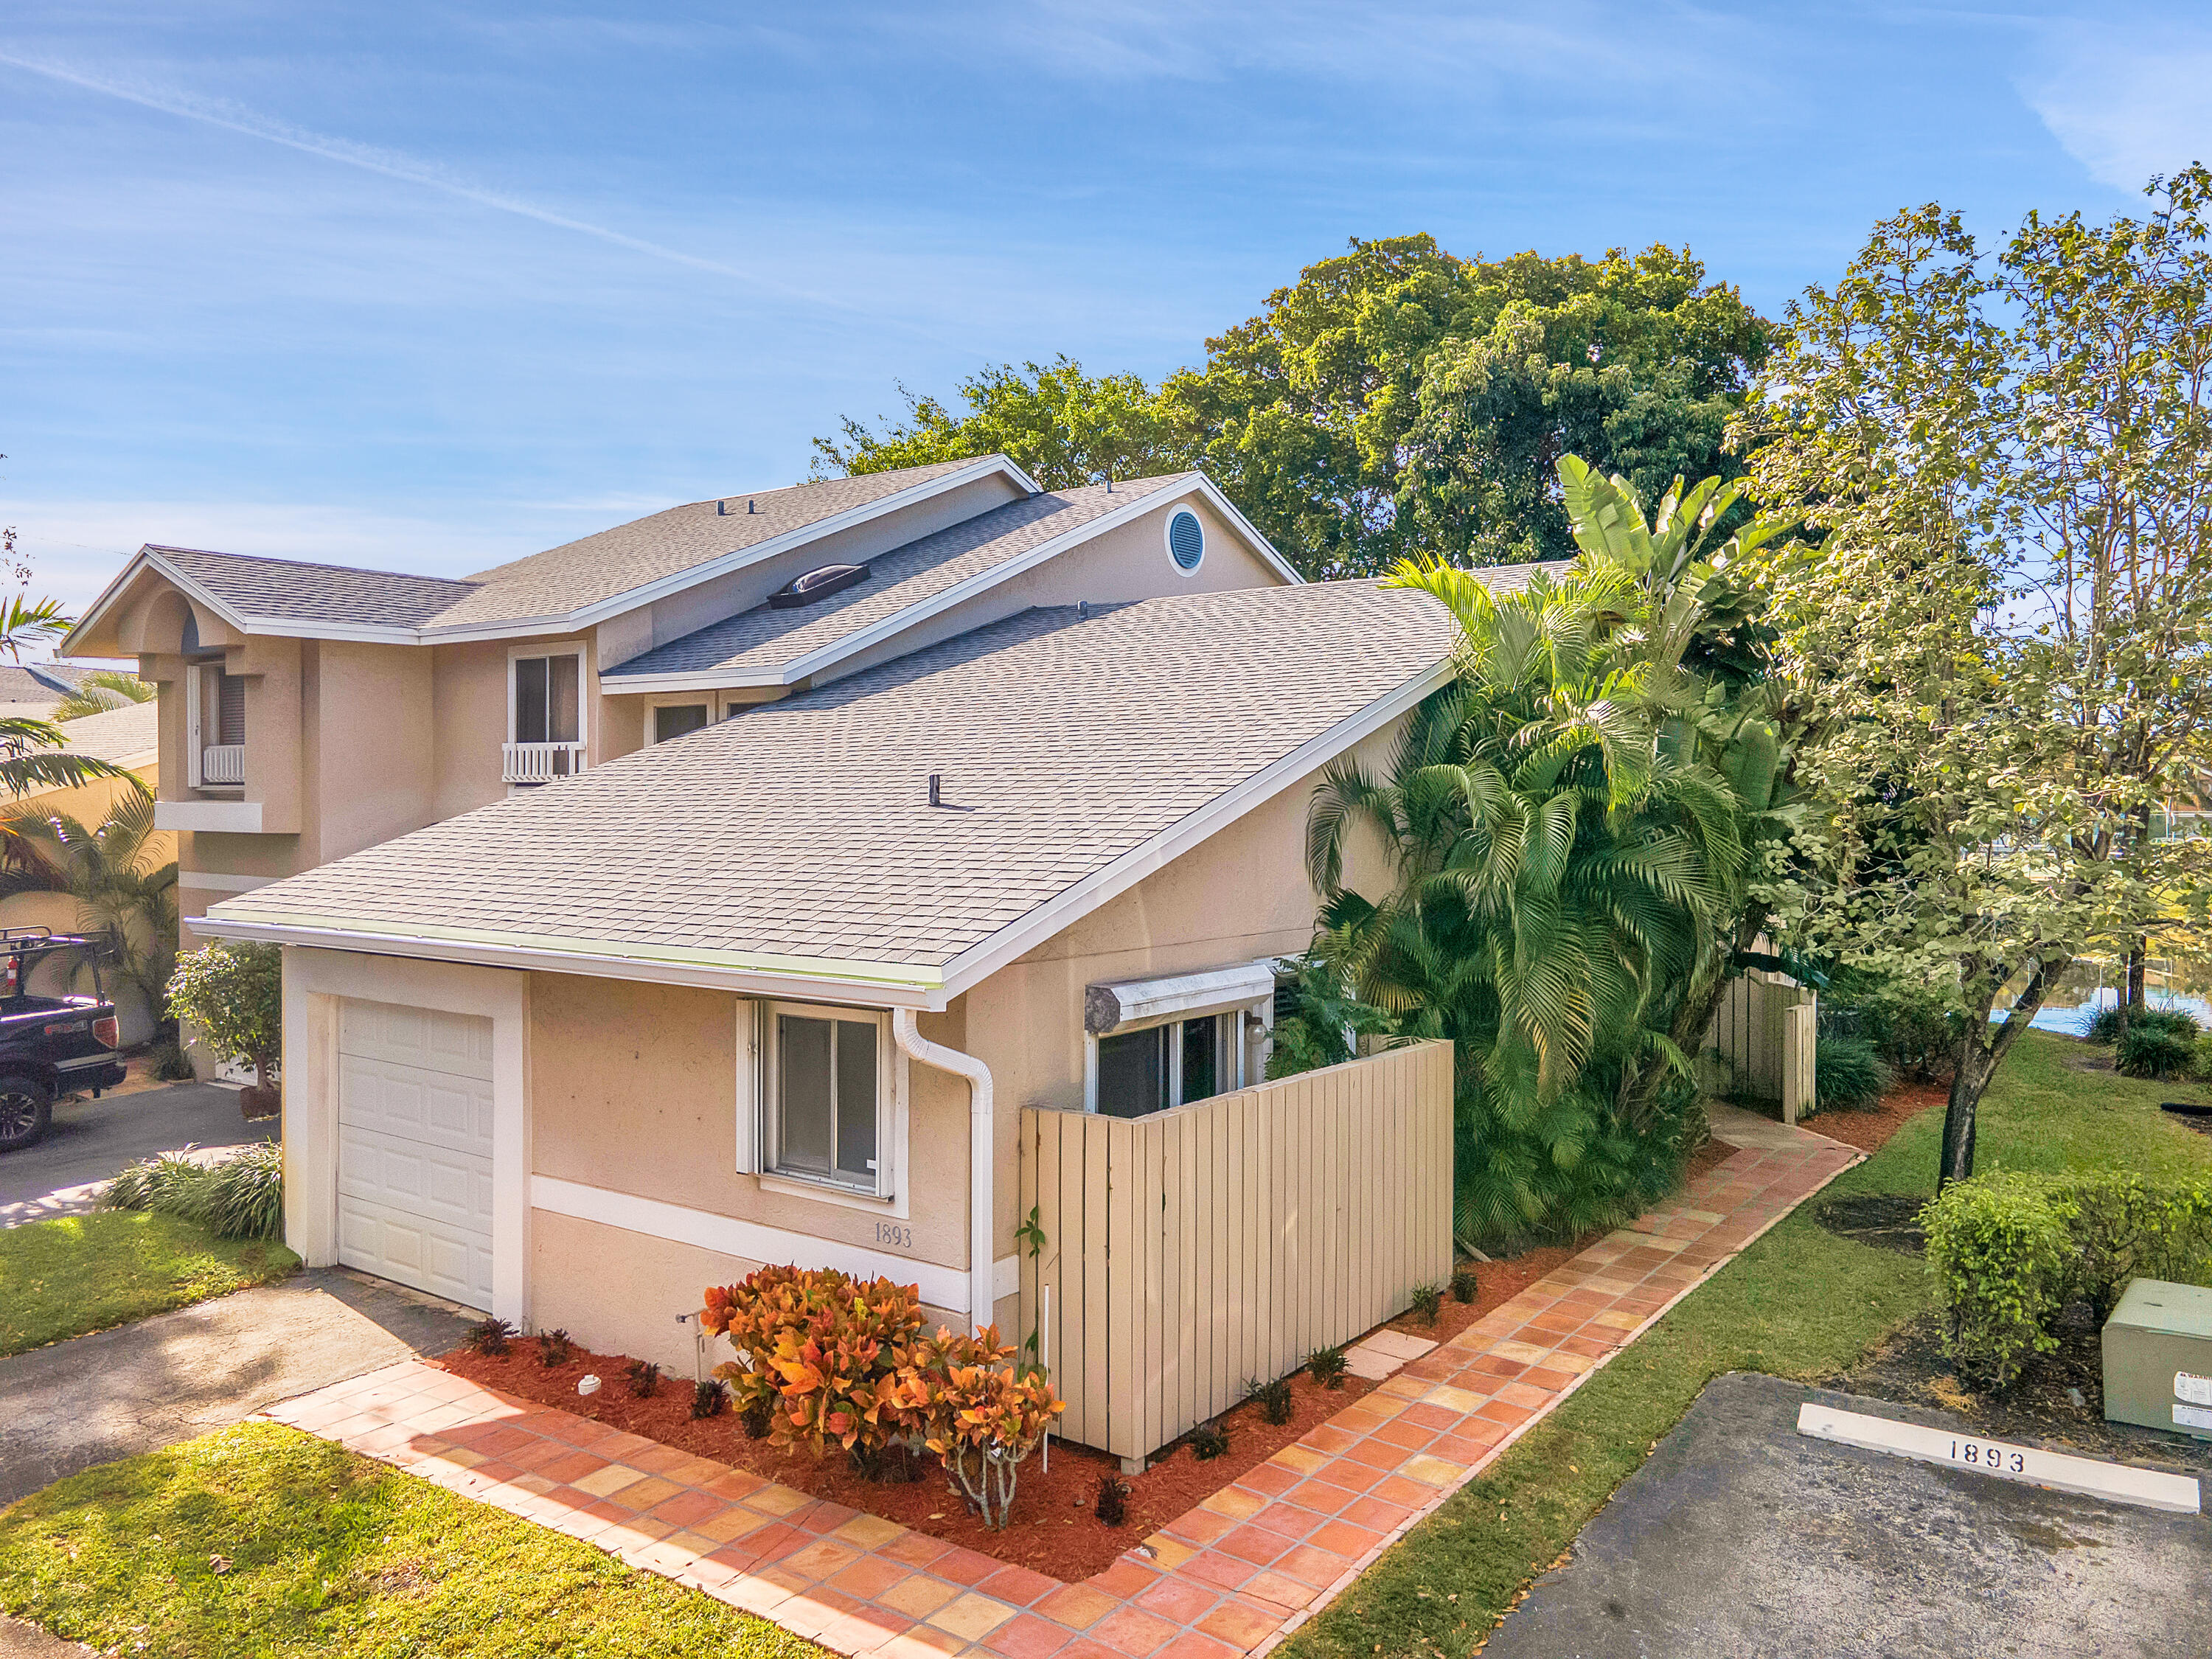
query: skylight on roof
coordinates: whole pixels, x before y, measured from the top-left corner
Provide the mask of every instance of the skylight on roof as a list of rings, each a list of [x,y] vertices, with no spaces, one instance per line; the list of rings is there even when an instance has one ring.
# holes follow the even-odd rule
[[[866,564],[839,563],[821,567],[803,574],[769,597],[771,608],[787,609],[812,604],[861,581],[870,572]]]

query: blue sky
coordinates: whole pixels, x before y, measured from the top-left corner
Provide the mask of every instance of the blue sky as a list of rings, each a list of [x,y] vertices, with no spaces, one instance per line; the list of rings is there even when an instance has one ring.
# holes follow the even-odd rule
[[[1093,369],[1165,374],[1347,238],[1427,229],[1462,255],[1685,243],[1771,315],[1808,283],[1832,280],[1877,216],[1936,198],[1997,235],[2026,209],[2134,211],[2145,179],[2212,151],[2212,13],[2201,4],[1977,10],[1832,4],[1169,3],[610,7],[204,3],[189,8],[17,0],[0,19],[0,521],[18,524],[40,589],[82,605],[143,540],[460,574],[683,500],[794,481],[838,416],[894,411],[896,381],[943,395],[982,363],[1071,353]]]

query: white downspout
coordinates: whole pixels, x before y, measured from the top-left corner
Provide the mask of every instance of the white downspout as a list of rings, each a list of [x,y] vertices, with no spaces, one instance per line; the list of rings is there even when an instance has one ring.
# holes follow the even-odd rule
[[[988,1066],[975,1057],[926,1039],[919,1034],[915,1010],[902,1007],[892,1009],[892,1028],[897,1048],[916,1061],[967,1078],[970,1086],[971,1153],[969,1255],[969,1318],[978,1329],[992,1322],[994,1279],[993,1080]]]

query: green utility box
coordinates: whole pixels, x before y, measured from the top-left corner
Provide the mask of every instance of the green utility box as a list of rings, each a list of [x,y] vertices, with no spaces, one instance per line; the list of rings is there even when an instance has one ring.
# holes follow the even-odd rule
[[[2212,1441],[2212,1290],[2139,1278],[2131,1283],[2101,1333],[2106,1419],[2177,1431]]]

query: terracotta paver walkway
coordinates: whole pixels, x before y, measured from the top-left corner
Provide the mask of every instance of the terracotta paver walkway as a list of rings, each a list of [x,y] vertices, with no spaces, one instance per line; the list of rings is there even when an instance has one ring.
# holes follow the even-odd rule
[[[403,1363],[287,1402],[265,1414],[568,1534],[750,1611],[842,1654],[910,1659],[965,1652],[1007,1659],[1157,1659],[1240,1654],[1270,1649],[1693,1286],[1860,1156],[1820,1135],[1759,1123],[1748,1146],[1689,1184],[1680,1200],[1592,1246],[1080,1583],[1065,1583],[578,1416],[514,1399],[422,1363]]]

